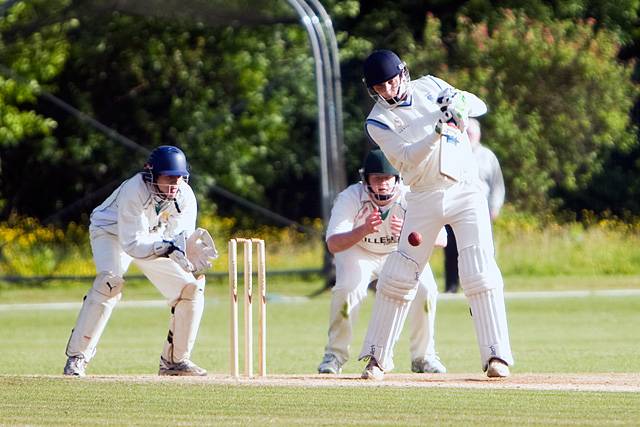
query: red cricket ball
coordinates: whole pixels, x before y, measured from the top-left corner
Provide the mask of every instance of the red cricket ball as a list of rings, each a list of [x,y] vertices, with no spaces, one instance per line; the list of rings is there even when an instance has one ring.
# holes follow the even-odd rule
[[[408,236],[408,241],[412,246],[416,246],[420,245],[422,241],[422,237],[420,233],[413,231],[415,232],[411,232]]]

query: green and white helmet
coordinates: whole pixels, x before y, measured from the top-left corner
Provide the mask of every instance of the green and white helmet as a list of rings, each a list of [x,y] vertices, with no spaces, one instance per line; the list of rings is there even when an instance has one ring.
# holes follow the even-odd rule
[[[398,185],[400,180],[400,174],[397,169],[393,167],[384,154],[378,147],[370,151],[365,158],[363,166],[360,170],[361,179],[364,184],[366,189],[370,196],[379,201],[385,201],[394,197],[398,189]],[[390,194],[379,194],[374,192],[370,185],[369,180],[369,175],[384,175],[395,176],[395,184]]]

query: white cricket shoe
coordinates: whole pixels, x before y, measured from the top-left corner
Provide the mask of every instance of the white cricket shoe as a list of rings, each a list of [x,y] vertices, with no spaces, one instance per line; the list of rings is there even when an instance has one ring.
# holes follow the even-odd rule
[[[86,361],[83,356],[69,356],[65,365],[63,372],[64,375],[71,376],[75,376],[82,377],[86,376],[85,369],[88,363]]]
[[[201,368],[194,363],[189,360],[188,359],[178,363],[171,363],[167,361],[161,356],[158,375],[165,376],[206,376],[207,372],[205,369]]]
[[[487,376],[491,378],[505,378],[510,375],[510,371],[508,365],[503,361],[497,358],[492,358],[489,362],[487,370]]]
[[[432,357],[415,359],[412,361],[411,368],[412,372],[417,373],[447,373],[446,367],[442,363],[437,355]]]
[[[363,372],[361,376],[362,379],[366,379],[370,380],[381,381],[384,379],[384,372],[377,362],[375,358],[371,357]]]
[[[342,365],[334,354],[330,353],[325,353],[325,354],[321,363],[318,367],[318,373],[323,374],[340,374],[342,370]]]

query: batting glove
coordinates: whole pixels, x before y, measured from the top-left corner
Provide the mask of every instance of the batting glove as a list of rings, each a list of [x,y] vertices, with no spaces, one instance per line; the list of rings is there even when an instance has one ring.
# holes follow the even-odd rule
[[[443,89],[437,97],[436,101],[438,105],[442,108],[444,108],[448,107],[451,103],[453,98],[457,93],[455,89],[451,87],[446,87],[448,88]]]
[[[469,120],[470,106],[467,97],[467,92],[462,91],[458,91],[452,88],[447,88],[440,93],[437,99],[438,104],[442,113],[442,122],[447,123],[452,123],[462,131],[466,129]]]

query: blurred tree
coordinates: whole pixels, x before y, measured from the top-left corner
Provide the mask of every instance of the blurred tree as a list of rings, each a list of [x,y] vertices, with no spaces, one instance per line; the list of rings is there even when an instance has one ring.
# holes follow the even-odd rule
[[[145,154],[117,143],[37,95],[41,87],[147,148],[168,142],[185,148],[193,165],[193,183],[200,191],[216,183],[291,218],[319,215],[315,87],[307,34],[291,15],[280,15],[290,7],[282,0],[243,0],[234,4],[220,0],[104,0],[37,0],[14,3],[0,19],[0,65],[8,68],[0,76],[0,216],[13,210],[47,219],[89,193],[96,196],[71,214],[87,213],[111,187],[143,165]],[[637,90],[630,82],[630,69],[615,61],[622,42],[626,44],[624,60],[637,58],[639,0],[626,0],[615,6],[606,1],[511,1],[327,0],[322,2],[333,17],[341,50],[348,174],[354,181],[368,145],[362,131],[362,121],[371,104],[361,81],[361,62],[373,48],[393,48],[407,60],[413,75],[434,73],[487,98],[492,112],[483,119],[486,142],[499,153],[509,185],[509,200],[532,212],[545,207],[607,209],[593,199],[595,184],[628,180],[635,184],[608,192],[610,203],[621,203],[619,211],[637,209],[630,201],[640,199],[637,174],[619,165],[638,165],[637,142],[628,125],[628,112]],[[216,197],[220,213],[243,214],[242,210]],[[113,11],[114,5],[136,12],[145,8],[153,17]],[[511,6],[515,12],[505,14],[500,6]]]
[[[616,58],[620,45],[615,33],[605,30],[596,30],[591,22],[553,21],[547,24],[527,18],[524,14],[505,11],[502,20],[490,28],[484,23],[475,24],[461,18],[454,47],[450,53],[451,82],[479,94],[487,101],[490,111],[485,120],[484,139],[496,152],[504,168],[511,201],[532,212],[562,206],[559,196],[580,193],[587,189],[594,175],[602,173],[607,154],[614,150],[628,152],[639,144],[630,125],[630,112],[639,89],[631,82],[631,67],[619,63]]]
[[[64,1],[49,2],[44,0],[36,0],[28,3],[20,2],[4,12],[4,16],[0,18],[0,177],[0,211],[5,216],[14,209],[19,210],[24,207],[26,201],[22,196],[24,191],[31,191],[31,185],[24,177],[37,171],[42,161],[57,161],[64,155],[56,149],[55,139],[52,135],[56,127],[56,122],[50,118],[37,112],[38,95],[42,88],[50,87],[65,66],[69,53],[68,32],[77,26],[78,22],[72,19],[50,21],[40,19],[44,10],[59,14],[69,3]]]
[[[625,12],[591,2],[558,2],[551,5],[545,2],[499,2],[514,6],[518,11],[503,10],[490,2],[477,1],[451,5],[453,10],[468,12],[478,22],[462,17],[452,24],[451,17],[460,15],[450,12],[436,15],[418,12],[440,10],[441,2],[403,2],[377,1],[364,3],[349,38],[368,40],[373,48],[390,48],[399,53],[408,63],[414,79],[425,72],[438,75],[461,87],[480,94],[490,105],[490,113],[483,119],[485,140],[497,153],[503,163],[509,191],[509,200],[520,208],[532,211],[602,209],[601,204],[588,203],[595,177],[606,183],[610,160],[632,157],[638,142],[629,120],[631,107],[639,91],[631,80],[632,60],[626,66],[617,60],[622,41],[634,40],[640,1],[627,0]],[[618,210],[631,209],[633,205],[628,188],[622,191],[628,198]],[[359,103],[365,115],[371,103]],[[595,15],[602,21],[578,18]],[[523,10],[537,18],[531,20]],[[587,204],[569,203],[569,199]],[[637,168],[627,173],[631,178]],[[614,200],[624,202],[621,195]]]
[[[226,26],[210,28],[202,24],[128,15],[116,12],[96,15],[90,9],[72,9],[75,25],[66,48],[65,65],[56,82],[56,93],[72,105],[147,148],[162,144],[178,144],[188,153],[194,172],[194,184],[201,190],[214,183],[293,217],[312,216],[317,213],[317,139],[315,135],[315,89],[313,77],[313,61],[309,53],[307,35],[299,25],[280,24],[246,27]],[[60,125],[48,142],[54,155],[45,153],[39,165],[40,174],[30,179],[28,191],[23,192],[17,177],[3,180],[4,193],[21,202],[12,205],[22,213],[44,217],[84,195],[99,190],[106,184],[114,184],[142,166],[145,156],[115,142],[53,105],[42,103],[33,108]],[[42,150],[25,146],[24,140],[3,156],[12,157],[16,165],[25,163],[34,152],[38,155]],[[52,182],[52,177],[71,184],[54,190],[45,197],[32,190]],[[50,19],[56,10],[42,12]],[[303,191],[313,185],[313,192]]]

